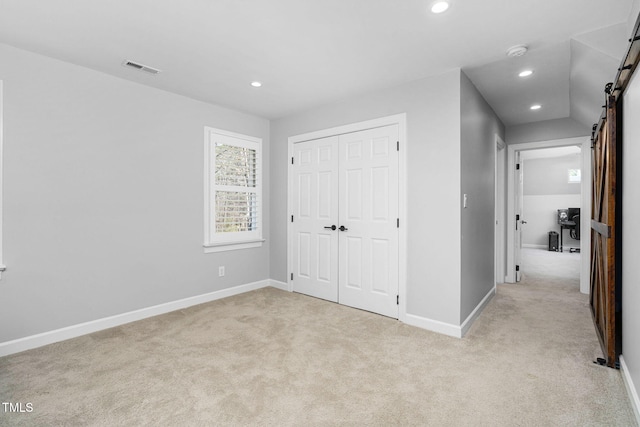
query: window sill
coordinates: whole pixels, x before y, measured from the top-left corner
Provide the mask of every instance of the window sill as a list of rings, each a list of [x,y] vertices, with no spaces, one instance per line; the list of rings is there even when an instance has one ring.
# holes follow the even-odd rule
[[[228,251],[244,249],[252,248],[261,247],[265,239],[260,239],[256,240],[235,242],[227,242],[215,243],[207,244],[203,245],[204,249],[204,253],[211,253]]]

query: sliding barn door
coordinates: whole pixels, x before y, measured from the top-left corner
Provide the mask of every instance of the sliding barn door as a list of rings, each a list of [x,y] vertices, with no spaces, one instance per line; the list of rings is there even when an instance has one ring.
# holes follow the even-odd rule
[[[620,286],[618,266],[619,256],[617,241],[619,226],[617,219],[619,194],[617,190],[618,178],[618,162],[619,143],[617,131],[618,118],[616,97],[609,96],[606,108],[606,118],[599,130],[594,136],[593,171],[593,187],[591,233],[592,240],[590,305],[596,329],[605,358],[603,362],[612,367],[616,366],[621,349],[621,314],[617,303],[620,297]]]
[[[293,176],[293,222],[292,226],[293,236],[292,246],[293,256],[293,279],[294,291],[335,302],[338,302],[338,233],[337,229],[338,213],[338,136],[298,143],[294,145],[292,172]]]

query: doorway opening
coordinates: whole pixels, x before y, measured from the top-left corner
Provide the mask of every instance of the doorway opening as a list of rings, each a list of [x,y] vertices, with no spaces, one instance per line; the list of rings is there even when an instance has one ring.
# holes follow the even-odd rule
[[[589,222],[591,207],[591,146],[589,137],[581,137],[508,146],[507,164],[507,264],[505,282],[516,283],[526,267],[526,261],[531,255],[544,250],[551,254],[568,255],[573,246],[572,262],[566,256],[568,265],[579,257],[580,293],[589,293],[589,273],[590,233],[586,233],[586,239],[581,236],[580,230],[590,230]],[[527,163],[535,169],[543,168],[543,172],[525,187],[527,171]],[[562,212],[569,213],[570,207],[573,214],[583,212],[576,217],[577,223],[560,217]],[[549,184],[558,187],[557,194],[549,194]],[[549,233],[557,233],[555,247],[549,248],[555,237]],[[555,173],[550,172],[550,164],[555,164],[556,169]],[[581,182],[575,182],[578,168]],[[565,182],[562,186],[558,184],[561,179]],[[529,260],[534,264],[537,259]]]

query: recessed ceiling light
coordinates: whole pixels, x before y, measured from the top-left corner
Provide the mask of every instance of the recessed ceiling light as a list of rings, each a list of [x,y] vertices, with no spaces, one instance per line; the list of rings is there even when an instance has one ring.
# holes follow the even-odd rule
[[[541,109],[541,105],[537,104],[535,104],[530,107],[531,110],[537,110]]]
[[[262,83],[258,81],[253,81],[252,83],[251,81],[251,86],[255,87],[256,88],[261,87],[262,85]]]
[[[521,76],[522,78],[531,76],[533,73],[533,71],[531,70],[524,70],[518,74],[520,78]]]
[[[449,3],[446,1],[437,1],[431,4],[431,11],[436,14],[442,13],[442,12],[446,11],[449,7]]]

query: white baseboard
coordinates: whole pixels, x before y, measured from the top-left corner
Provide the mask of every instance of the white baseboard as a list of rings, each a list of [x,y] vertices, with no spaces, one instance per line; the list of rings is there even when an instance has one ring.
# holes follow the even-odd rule
[[[411,314],[406,314],[404,317],[404,322],[409,325],[450,336],[458,338],[462,337],[461,327],[451,324]]]
[[[472,325],[482,312],[484,308],[493,297],[496,292],[495,285],[485,296],[482,300],[476,307],[473,311],[466,319],[461,326],[461,336],[464,337]]]
[[[479,316],[486,305],[493,297],[497,290],[493,287],[467,318],[461,326],[460,326],[431,319],[407,313],[403,318],[404,323],[413,326],[461,339],[466,334],[473,323]]]
[[[623,378],[634,412],[636,419],[638,425],[640,425],[640,398],[638,394],[638,390],[635,386],[632,378],[631,377],[626,364],[622,355],[621,355],[619,359]]]
[[[523,248],[542,249],[548,249],[548,245],[532,244],[523,244],[522,246]],[[564,244],[562,247],[568,251],[570,249],[577,249],[581,248],[579,246],[575,246]]]
[[[47,345],[136,321],[224,298],[244,293],[270,286],[285,291],[289,291],[287,283],[268,279],[261,281],[255,282],[200,295],[108,317],[30,336],[0,343],[0,357]],[[404,323],[435,332],[458,338],[462,338],[485,306],[495,293],[495,288],[489,292],[461,326],[434,320],[410,314],[403,316]]]
[[[269,286],[285,291],[289,291],[289,287],[287,283],[270,279],[269,282]]]
[[[187,298],[133,311],[75,325],[26,337],[6,342],[0,343],[0,357],[20,352],[80,336],[158,315],[236,295],[270,286],[280,289],[287,290],[287,285],[281,282],[268,279],[221,290],[197,296]]]

